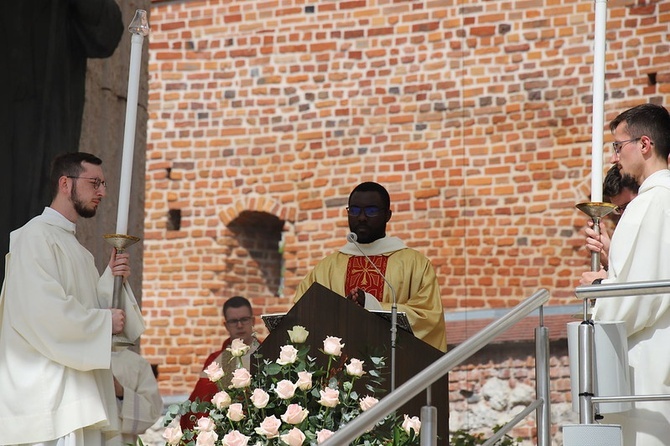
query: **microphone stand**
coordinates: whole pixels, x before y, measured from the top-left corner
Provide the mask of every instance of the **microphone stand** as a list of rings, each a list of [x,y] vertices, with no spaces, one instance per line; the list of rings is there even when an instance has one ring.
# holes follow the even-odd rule
[[[392,295],[391,318],[391,368],[390,389],[392,393],[395,389],[396,357],[397,318],[397,301],[395,289],[368,256],[362,249],[357,242],[357,234],[352,232],[347,235],[347,241],[355,245],[359,252],[365,257],[367,261],[382,278],[391,291]]]

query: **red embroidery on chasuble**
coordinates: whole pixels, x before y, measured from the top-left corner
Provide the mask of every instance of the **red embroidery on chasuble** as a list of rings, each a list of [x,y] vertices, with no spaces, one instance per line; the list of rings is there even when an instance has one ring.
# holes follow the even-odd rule
[[[385,282],[383,278],[368,261],[364,256],[351,256],[348,261],[345,284],[345,292],[347,293],[354,288],[358,287],[376,297],[378,301],[382,301]],[[388,257],[380,255],[369,256],[370,260],[374,263],[382,274],[386,274],[386,270]]]

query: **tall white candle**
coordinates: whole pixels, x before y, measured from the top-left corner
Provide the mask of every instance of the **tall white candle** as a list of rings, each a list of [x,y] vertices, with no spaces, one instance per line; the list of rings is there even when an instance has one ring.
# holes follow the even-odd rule
[[[603,202],[603,139],[604,117],[604,96],[605,64],[606,40],[606,24],[607,0],[596,0],[595,5],[594,57],[593,70],[593,112],[592,116],[593,126],[592,130],[591,197],[592,202]]]
[[[132,35],[126,111],[122,158],[118,204],[116,230],[117,234],[127,235],[130,196],[136,127],[136,122],[143,41],[149,31],[149,27],[146,16],[146,10],[137,10],[129,28]]]

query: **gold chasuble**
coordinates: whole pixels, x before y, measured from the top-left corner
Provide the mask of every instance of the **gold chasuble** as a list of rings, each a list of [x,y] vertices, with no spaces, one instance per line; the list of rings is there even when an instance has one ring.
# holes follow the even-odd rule
[[[386,237],[367,244],[359,244],[360,249],[368,255],[396,291],[398,312],[405,312],[416,337],[444,352],[447,346],[442,302],[435,272],[429,260],[422,254],[408,247],[397,237]],[[317,264],[298,286],[294,301],[298,301],[311,285],[316,282],[343,296],[347,295],[352,288],[359,287],[377,298],[383,310],[390,310],[393,298],[392,293],[382,277],[373,268],[353,243],[346,243],[339,251],[329,255]]]

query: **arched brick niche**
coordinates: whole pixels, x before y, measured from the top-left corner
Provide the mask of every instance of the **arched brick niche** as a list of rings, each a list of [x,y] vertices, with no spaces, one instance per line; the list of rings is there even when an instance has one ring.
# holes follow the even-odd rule
[[[219,217],[237,241],[239,248],[245,251],[246,255],[234,256],[239,259],[246,257],[246,261],[238,263],[235,267],[242,275],[249,268],[255,268],[260,274],[255,275],[258,287],[265,287],[268,293],[282,298],[283,294],[285,265],[284,260],[284,247],[286,226],[287,220],[295,214],[292,210],[266,197],[246,197],[219,211]]]

